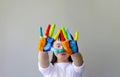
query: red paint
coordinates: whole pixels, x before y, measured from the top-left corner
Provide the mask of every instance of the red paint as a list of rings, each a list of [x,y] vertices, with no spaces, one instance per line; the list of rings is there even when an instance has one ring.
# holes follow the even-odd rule
[[[46,29],[45,34],[47,37],[49,35],[49,31],[51,26],[49,23]]]
[[[60,37],[62,41],[66,41],[65,40],[64,36],[61,29],[60,33]]]

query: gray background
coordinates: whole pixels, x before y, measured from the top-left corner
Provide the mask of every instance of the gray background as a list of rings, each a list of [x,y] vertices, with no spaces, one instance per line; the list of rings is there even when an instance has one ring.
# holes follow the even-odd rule
[[[84,58],[85,63],[86,67],[84,73],[83,72],[83,77],[120,77],[120,0],[0,0],[0,77],[42,77],[41,73],[38,70],[37,64],[38,60],[37,59],[38,53],[37,46],[39,38],[39,31],[38,33],[39,26],[42,26],[44,30],[46,26],[50,23],[50,24],[54,23],[58,26],[57,27],[55,31],[63,25],[69,27],[69,28],[73,35],[74,35],[75,31],[79,31],[80,34],[78,42],[80,50]]]

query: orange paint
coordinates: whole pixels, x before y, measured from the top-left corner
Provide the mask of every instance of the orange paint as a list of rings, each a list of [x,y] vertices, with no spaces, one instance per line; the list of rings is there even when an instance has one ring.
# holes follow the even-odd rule
[[[44,47],[46,43],[46,38],[42,37],[41,37],[38,44],[38,49],[40,52],[43,51]]]
[[[71,55],[72,53],[72,51],[69,45],[69,41],[68,40],[63,42],[62,43],[62,44],[64,48],[65,49],[67,54]]]

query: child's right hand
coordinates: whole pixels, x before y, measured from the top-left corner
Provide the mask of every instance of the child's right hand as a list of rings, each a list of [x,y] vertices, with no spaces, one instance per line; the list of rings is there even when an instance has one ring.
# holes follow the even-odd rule
[[[54,41],[54,39],[52,37],[55,27],[55,24],[52,24],[52,26],[49,24],[46,29],[45,34],[45,36],[43,36],[42,27],[40,27],[40,37],[38,45],[38,49],[41,53],[42,51],[45,52],[50,51],[52,45]]]

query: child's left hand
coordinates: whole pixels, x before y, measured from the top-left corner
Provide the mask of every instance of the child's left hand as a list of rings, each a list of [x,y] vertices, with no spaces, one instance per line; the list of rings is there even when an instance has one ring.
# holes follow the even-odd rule
[[[73,40],[71,33],[70,35],[70,33],[68,29],[65,30],[64,26],[63,28],[62,26],[62,31],[65,38],[65,41],[62,42],[62,44],[64,48],[65,49],[67,54],[71,55],[78,52],[78,48],[77,41],[78,37],[78,33],[77,31]]]

